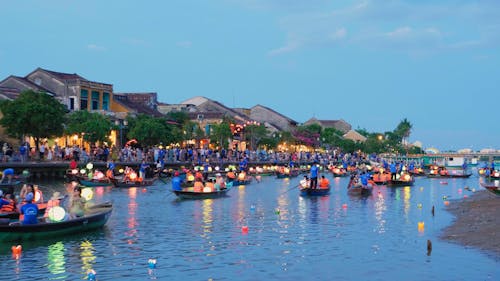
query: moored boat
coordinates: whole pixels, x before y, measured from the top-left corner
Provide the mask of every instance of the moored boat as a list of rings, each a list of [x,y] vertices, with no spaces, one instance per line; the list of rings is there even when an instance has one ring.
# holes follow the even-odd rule
[[[147,179],[133,181],[129,180],[127,181],[123,181],[117,178],[116,179],[112,179],[112,181],[115,187],[122,188],[139,187],[150,186],[154,184],[157,179],[157,177],[153,177],[155,178],[145,178]]]
[[[112,211],[112,205],[108,204],[107,206],[101,206],[98,208],[92,208],[88,210],[85,216],[58,222],[39,222],[38,224],[26,225],[21,224],[18,222],[4,224],[0,225],[0,241],[22,241],[48,238],[75,233],[79,233],[99,228],[103,226],[106,223],[110,216]]]
[[[181,190],[183,191],[175,190],[172,191],[178,198],[183,199],[213,199],[217,198],[226,197],[228,192],[234,184],[231,182],[227,182],[225,188],[219,189],[217,189],[213,191],[205,192],[196,192],[191,189],[193,188],[186,189]]]
[[[481,186],[483,187],[494,194],[498,196],[500,196],[500,186],[499,186],[492,184],[488,184],[480,182]]]

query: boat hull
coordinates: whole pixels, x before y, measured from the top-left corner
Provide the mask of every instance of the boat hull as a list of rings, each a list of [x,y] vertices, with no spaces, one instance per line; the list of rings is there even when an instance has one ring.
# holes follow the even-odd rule
[[[352,187],[348,188],[348,193],[349,195],[362,196],[368,196],[372,194],[372,192],[373,188],[355,187]]]
[[[112,207],[103,208],[103,210],[83,217],[66,221],[54,223],[45,223],[45,222],[32,225],[24,225],[20,224],[8,225],[0,225],[0,241],[20,241],[45,239],[59,236],[93,230],[102,227],[108,220],[112,211]]]
[[[178,198],[183,199],[195,200],[198,199],[213,199],[217,198],[226,197],[229,190],[230,189],[223,189],[223,190],[211,192],[204,192],[184,191],[173,191]]]
[[[305,196],[303,197],[312,196],[325,196],[329,194],[330,192],[330,188],[324,188],[326,189],[320,188],[303,188],[301,189],[300,190],[300,196]]]
[[[500,187],[495,185],[489,185],[484,183],[480,183],[482,187],[483,187],[492,193],[498,196],[500,196]]]

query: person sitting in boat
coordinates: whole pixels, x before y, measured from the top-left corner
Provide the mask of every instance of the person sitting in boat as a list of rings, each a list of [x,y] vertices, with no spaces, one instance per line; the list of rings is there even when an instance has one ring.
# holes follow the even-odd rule
[[[208,179],[203,190],[205,192],[214,192],[215,190],[215,180],[213,179]]]
[[[123,182],[127,182],[131,180],[131,177],[132,173],[135,173],[132,168],[131,168],[127,166],[126,166],[124,171]]]
[[[29,184],[24,184],[22,188],[21,187],[20,195],[20,199],[22,202],[25,201],[25,198],[28,193],[32,193],[34,192],[34,188],[33,185]]]
[[[216,184],[215,186],[219,189],[224,189],[226,188],[224,179],[220,173],[217,173],[216,176],[215,184]]]
[[[233,170],[234,169],[230,169],[230,170],[226,175],[227,178],[229,182],[231,182],[235,180],[236,178],[236,176]]]
[[[8,169],[4,169],[2,173],[2,177],[0,181],[2,183],[11,183],[14,175],[14,169],[12,168],[6,168]]]
[[[196,192],[202,192],[204,187],[202,180],[198,178],[196,178],[194,184],[193,191]]]
[[[32,201],[34,197],[33,193],[28,193],[25,198],[26,204],[23,205],[20,209],[20,215],[21,213],[20,219],[21,223],[26,225],[31,224],[37,224],[38,222],[37,218],[38,212],[38,206],[32,202]]]
[[[4,191],[0,190],[0,212],[9,212],[5,210],[4,211],[4,206],[7,206],[11,203],[9,201],[3,198],[3,192]]]
[[[179,173],[177,170],[174,174],[174,176],[171,181],[172,183],[172,190],[177,191],[182,191],[182,180],[179,175]]]
[[[319,183],[319,187],[325,189],[327,189],[329,187],[330,183],[328,179],[323,175],[322,174],[321,179]]]
[[[78,186],[76,186],[73,191],[69,204],[69,213],[71,218],[81,217],[84,216],[86,199],[81,196],[81,188]]]
[[[300,185],[302,188],[306,188],[309,187],[309,180],[307,176],[303,176],[305,177],[300,181]]]
[[[199,171],[196,171],[194,176],[196,180],[198,178],[202,180],[203,182],[203,177],[204,179],[202,172],[198,170]]]
[[[33,191],[34,197],[33,202],[37,204],[38,203],[42,203],[44,201],[43,194],[38,185],[33,185]]]
[[[45,208],[44,218],[47,220],[45,221],[49,221],[48,217],[50,209],[53,207],[61,205],[60,204],[60,193],[58,192],[54,192],[54,193],[51,198],[51,199],[48,200],[46,210]]]
[[[440,175],[443,176],[447,176],[448,175],[448,171],[444,168],[442,168],[439,172]]]
[[[9,213],[16,212],[16,201],[13,199],[12,198],[13,195],[9,193],[8,193],[4,195],[2,190],[0,190],[0,197],[0,201],[3,201],[3,205],[1,202],[0,205],[0,213]],[[3,194],[3,198],[2,196]]]

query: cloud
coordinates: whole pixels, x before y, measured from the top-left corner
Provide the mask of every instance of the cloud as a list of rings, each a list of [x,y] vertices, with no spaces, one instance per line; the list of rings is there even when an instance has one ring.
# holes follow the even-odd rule
[[[93,51],[105,51],[106,49],[105,47],[94,44],[88,44],[87,47],[88,50]]]
[[[192,42],[190,41],[178,41],[180,42],[176,42],[176,44],[178,47],[185,48],[190,48],[192,46]]]
[[[346,6],[324,4],[320,8],[322,1],[316,1],[316,10],[298,11],[279,14],[278,27],[288,35],[281,46],[268,51],[269,55],[280,55],[303,49],[322,47],[329,48],[341,43],[363,48],[381,48],[412,53],[418,52],[433,53],[449,50],[459,50],[488,47],[500,47],[500,1],[487,0],[470,4],[465,2],[447,1],[441,2],[392,0],[388,1],[363,0],[354,2]],[[250,2],[263,2],[255,0]]]

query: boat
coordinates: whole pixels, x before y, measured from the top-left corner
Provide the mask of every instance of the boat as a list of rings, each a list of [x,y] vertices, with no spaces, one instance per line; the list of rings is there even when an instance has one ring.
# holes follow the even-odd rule
[[[473,174],[469,173],[468,174],[465,170],[459,169],[451,169],[449,170],[444,167],[440,167],[434,166],[427,175],[427,177],[432,178],[468,178]]]
[[[172,191],[178,198],[183,199],[213,199],[217,198],[226,197],[228,192],[234,184],[232,182],[228,182],[227,184],[226,182],[226,187],[223,189],[216,190],[211,192],[198,192],[192,191],[192,188],[187,189],[182,191],[174,190]]]
[[[23,182],[19,180],[15,180],[9,183],[7,182],[4,182],[0,183],[0,188],[3,192],[5,194],[13,194],[16,187],[20,187],[22,183]]]
[[[371,185],[365,186],[357,185],[359,186],[354,186],[348,187],[348,193],[349,195],[368,196],[372,194],[373,187]]]
[[[20,215],[20,214],[16,209],[15,211],[9,212],[0,212],[0,219],[18,220]],[[36,203],[36,204],[38,208],[38,215],[42,215],[44,214],[47,207],[47,202],[42,202],[40,203]]]
[[[293,178],[298,176],[299,174],[299,170],[294,169],[290,169],[289,168],[288,173],[286,169],[284,170],[286,171],[276,171],[276,176],[278,179],[289,178]]]
[[[349,173],[346,172],[348,171],[341,166],[339,167],[331,167],[330,170],[332,173],[334,177],[344,177],[349,176]]]
[[[122,181],[118,178],[113,179],[111,180],[113,183],[115,187],[122,188],[139,187],[150,186],[154,184],[157,179],[157,177],[153,177],[155,178],[147,178],[142,180],[132,181]]]
[[[252,177],[248,177],[248,178],[242,180],[236,179],[232,181],[232,184],[233,186],[246,185],[250,184],[252,181]]]
[[[3,222],[0,226],[0,241],[22,241],[42,239],[75,233],[79,233],[99,228],[103,226],[108,220],[113,209],[111,203],[102,204],[89,209],[85,216],[58,222],[39,222],[38,224],[26,225],[21,224],[18,222],[7,223]]]
[[[487,184],[480,182],[481,186],[483,187],[494,194],[498,196],[500,196],[500,187],[496,185],[492,184]]]
[[[319,188],[313,188],[307,187],[305,188],[301,187],[300,190],[300,196],[305,196],[303,197],[310,196],[325,196],[329,194],[330,192],[330,186],[326,187],[328,188],[323,188],[317,187]]]
[[[438,174],[440,175],[432,174],[428,174],[427,177],[432,178],[468,178],[473,174],[443,174],[445,175]]]
[[[107,186],[114,186],[113,181],[107,178],[101,179],[93,179],[87,180],[80,178],[78,178],[78,183],[83,186],[88,187]]]

